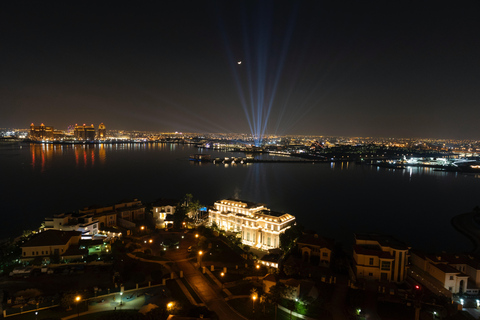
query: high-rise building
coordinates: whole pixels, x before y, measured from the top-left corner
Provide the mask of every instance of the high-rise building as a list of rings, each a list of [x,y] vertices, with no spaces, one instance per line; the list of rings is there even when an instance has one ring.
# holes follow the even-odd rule
[[[54,128],[50,126],[46,126],[42,123],[40,126],[36,126],[32,123],[30,127],[30,139],[37,140],[49,139],[53,139],[54,137]]]
[[[93,124],[89,126],[83,124],[83,126],[80,126],[76,124],[74,130],[74,135],[76,139],[80,140],[84,140],[91,141],[95,139],[96,132]]]
[[[98,128],[98,132],[97,139],[98,139],[102,140],[106,138],[106,128],[104,124],[105,123],[101,123]]]

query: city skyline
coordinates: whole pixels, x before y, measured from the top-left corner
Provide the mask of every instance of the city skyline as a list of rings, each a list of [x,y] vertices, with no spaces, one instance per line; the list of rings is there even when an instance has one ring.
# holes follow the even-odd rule
[[[475,36],[480,29],[474,10],[469,5],[445,7],[420,3],[415,5],[375,2],[338,5],[311,1],[299,2],[277,1],[215,3],[210,1],[154,4],[78,4],[2,3],[1,17],[3,49],[0,53],[1,80],[0,93],[0,127],[26,127],[32,122],[62,128],[75,123],[104,123],[111,129],[164,131],[246,133],[258,134],[399,137],[429,137],[459,139],[479,139],[476,122],[480,109],[475,107],[480,98],[475,86],[480,69],[477,58],[480,48],[475,42]]]

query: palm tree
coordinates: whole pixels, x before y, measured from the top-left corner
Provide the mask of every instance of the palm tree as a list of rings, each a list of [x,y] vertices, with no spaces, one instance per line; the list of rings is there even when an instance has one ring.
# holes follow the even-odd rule
[[[193,214],[196,224],[199,220],[199,218],[198,214],[200,210],[201,206],[198,200],[194,200],[196,201],[192,201],[188,204],[188,208],[189,212],[193,212]]]

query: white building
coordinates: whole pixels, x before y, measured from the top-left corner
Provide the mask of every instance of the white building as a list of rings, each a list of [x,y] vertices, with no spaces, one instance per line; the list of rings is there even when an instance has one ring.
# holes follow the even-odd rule
[[[62,213],[53,216],[53,218],[46,218],[44,222],[45,226],[45,230],[73,231],[80,231],[83,238],[90,238],[95,235],[99,232],[99,221],[91,214],[66,214]]]
[[[214,208],[209,209],[209,224],[216,223],[221,230],[236,232],[240,232],[242,243],[254,247],[260,248],[266,250],[279,247],[280,242],[279,235],[295,224],[295,217],[289,214],[278,213],[271,211],[262,204],[258,204],[234,199],[227,199],[214,202]]]
[[[171,219],[167,219],[167,216],[172,217],[176,210],[177,205],[179,202],[178,200],[170,199],[159,199],[152,205],[153,215],[157,228],[165,228],[167,221],[171,221]]]
[[[479,293],[480,278],[480,263],[473,257],[465,255],[453,255],[444,253],[436,255],[431,255],[425,254],[419,251],[415,251],[411,255],[412,264],[422,272],[426,273],[435,279],[436,284],[455,294],[460,293],[475,294],[475,295]]]

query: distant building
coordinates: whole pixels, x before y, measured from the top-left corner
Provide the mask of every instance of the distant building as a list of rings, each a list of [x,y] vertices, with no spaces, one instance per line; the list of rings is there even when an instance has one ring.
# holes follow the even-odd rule
[[[99,221],[95,218],[93,214],[65,214],[64,213],[55,215],[51,218],[46,218],[44,224],[45,222],[45,230],[73,231],[78,231],[82,233],[82,237],[86,238],[90,238],[95,235],[99,232]]]
[[[83,214],[92,213],[94,218],[98,220],[100,224],[100,228],[109,227],[113,227],[119,225],[119,221],[122,220],[132,222],[146,219],[145,218],[145,211],[146,207],[141,201],[137,199],[131,200],[124,200],[116,204],[108,206],[93,206],[87,207],[78,211]],[[128,222],[127,225],[131,225]]]
[[[58,256],[60,260],[78,259],[82,258],[88,254],[88,250],[83,250],[79,248],[79,244],[81,237],[81,232],[74,231],[47,230],[34,236],[27,242],[21,246],[22,252],[21,260],[26,261],[32,260],[36,258],[40,258],[43,260],[49,260],[53,256]]]
[[[80,212],[78,213],[85,214],[89,213],[94,214],[95,219],[99,220],[99,228],[102,230],[107,227],[113,227],[117,226],[117,213],[114,209],[114,205],[108,206],[103,206],[105,207],[100,206],[92,205],[94,206],[87,207],[78,211]]]
[[[42,123],[40,126],[36,126],[32,123],[30,126],[30,133],[29,135],[30,139],[35,140],[49,140],[54,138],[54,127],[50,126],[46,126]]]
[[[93,124],[89,126],[85,125],[86,124],[80,125],[80,126],[76,124],[74,128],[74,135],[77,140],[80,140],[91,141],[95,140],[96,132]]]
[[[234,199],[226,199],[215,202],[213,208],[209,209],[209,224],[216,223],[219,228],[223,230],[241,233],[241,239],[242,243],[250,246],[266,250],[280,247],[280,242],[279,235],[295,224],[295,217],[289,214],[283,213],[279,213],[271,211],[262,204],[258,204]]]
[[[104,124],[102,123],[101,123],[98,128],[98,132],[97,139],[102,140],[106,138],[106,128]]]
[[[411,259],[413,267],[421,273],[425,273],[432,277],[430,281],[444,288],[454,294],[462,293],[475,294],[479,294],[480,282],[480,261],[471,256],[461,254],[457,255],[451,254],[443,254],[431,255],[425,254],[419,251],[415,251],[411,253]]]
[[[124,200],[119,203],[114,205],[114,209],[117,213],[117,217],[129,221],[136,221],[145,219],[145,210],[146,206],[142,204],[141,200],[135,199],[131,200]]]
[[[318,260],[318,264],[322,266],[330,266],[331,260],[332,252],[334,248],[334,240],[321,237],[316,234],[303,234],[297,241],[297,246],[302,254],[302,260],[309,262],[313,262],[312,260]]]
[[[353,248],[354,271],[357,279],[376,280],[391,282],[403,282],[406,278],[407,272],[409,268],[409,253],[410,247],[390,236],[375,234],[355,234],[355,244]]]

